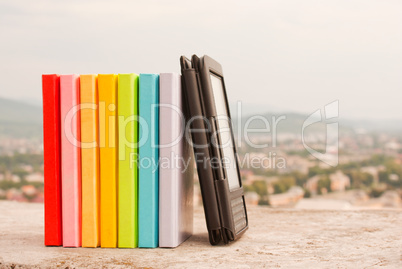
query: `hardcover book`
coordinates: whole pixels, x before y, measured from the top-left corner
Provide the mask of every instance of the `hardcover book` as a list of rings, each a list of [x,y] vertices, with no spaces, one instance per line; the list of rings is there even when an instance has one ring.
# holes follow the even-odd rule
[[[81,123],[81,154],[82,186],[82,247],[99,247],[100,230],[99,220],[100,216],[99,205],[99,141],[98,106],[98,98],[97,75],[80,75]]]
[[[138,74],[118,74],[118,112],[119,118],[118,122],[119,128],[119,153],[118,172],[119,178],[118,187],[118,248],[133,248],[138,246],[138,218],[137,214],[138,210],[138,179],[137,162],[138,148],[137,144],[138,140]]]
[[[99,129],[100,151],[100,206],[101,216],[100,220],[101,238],[101,247],[109,248],[113,248],[117,247],[117,211],[118,169],[117,165],[118,161],[117,153],[118,149],[117,110],[117,86],[118,80],[116,74],[107,74],[103,75],[99,74],[98,79],[99,109]]]
[[[44,204],[44,229],[45,227],[44,240],[46,246],[62,246],[62,212],[61,189],[60,136],[60,79],[59,75],[53,74],[43,74],[42,79],[43,105],[43,130],[44,152],[44,191],[45,195]]]
[[[62,183],[62,198],[63,232],[63,247],[81,247],[81,161],[80,138],[80,111],[78,106],[80,103],[80,81],[78,75],[60,75],[60,100],[61,122],[61,161]]]
[[[139,214],[139,247],[150,248],[158,247],[158,203],[159,184],[158,163],[159,153],[158,149],[159,137],[159,111],[158,107],[159,99],[159,75],[155,74],[140,74],[139,85],[139,114],[143,123],[140,122],[139,133]]]
[[[160,139],[160,147],[159,154],[160,158],[159,175],[159,247],[176,247],[192,235],[193,227],[193,195],[194,173],[194,165],[193,150],[185,137],[189,137],[185,132],[185,115],[187,114],[184,108],[183,98],[183,94],[181,86],[181,75],[172,73],[162,73],[160,76],[160,119],[159,123]]]

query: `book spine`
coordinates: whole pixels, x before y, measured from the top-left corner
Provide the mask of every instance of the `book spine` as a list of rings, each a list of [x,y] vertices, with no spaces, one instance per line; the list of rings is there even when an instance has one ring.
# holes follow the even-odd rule
[[[45,246],[62,246],[62,219],[61,184],[60,149],[60,79],[58,75],[53,74],[51,75],[42,75],[43,109],[43,130],[44,152],[44,191],[45,195],[44,204],[44,227],[45,231],[44,236]]]
[[[118,186],[117,153],[118,140],[117,131],[117,75],[111,74],[106,75],[98,75],[99,112],[99,129],[100,151],[100,201],[101,221],[100,225],[101,233],[101,247],[106,247],[113,248],[117,247],[117,190]]]
[[[82,175],[82,247],[98,247],[100,235],[99,222],[100,215],[99,208],[99,143],[98,106],[98,100],[97,75],[80,75],[80,82],[81,119],[81,153]]]
[[[182,76],[174,76],[174,85],[176,85],[178,98],[177,101],[177,105],[182,112],[181,127],[181,132],[182,136],[177,148],[177,154],[183,158],[183,162],[179,162],[178,167],[178,195],[177,204],[178,210],[177,221],[178,231],[176,244],[178,245],[182,243],[192,235],[193,231],[193,213],[194,191],[194,159],[193,150],[191,142],[191,133],[188,127],[186,129],[186,124],[187,120],[190,120],[189,113],[186,104],[182,82]]]
[[[137,159],[138,151],[137,147],[138,137],[138,123],[137,119],[138,111],[138,75],[134,74],[118,74],[118,115],[119,137],[119,160],[118,173],[119,177],[118,212],[118,248],[133,248],[138,246],[137,219],[138,190],[137,179],[138,174],[137,167]]]
[[[81,247],[81,154],[79,142],[80,142],[80,113],[78,105],[80,104],[80,88],[79,75],[60,75],[60,100],[61,122],[61,133],[62,187],[62,204],[63,226],[63,247]]]
[[[174,141],[179,139],[181,128],[180,124],[179,105],[178,85],[174,83],[174,74],[170,73],[162,73],[160,76],[160,119],[159,123],[160,137],[160,148],[159,150],[160,160],[169,160],[169,165],[164,165],[160,167],[159,176],[159,183],[160,187],[159,198],[159,247],[173,247],[177,246],[177,241],[179,229],[178,224],[178,178],[179,176],[175,161],[174,156],[179,156],[178,147],[178,141]]]
[[[152,248],[158,246],[158,196],[159,190],[158,157],[159,129],[159,111],[158,107],[159,99],[159,75],[155,74],[140,74],[139,87],[139,114],[143,123],[140,120],[139,159],[139,247],[145,247]]]

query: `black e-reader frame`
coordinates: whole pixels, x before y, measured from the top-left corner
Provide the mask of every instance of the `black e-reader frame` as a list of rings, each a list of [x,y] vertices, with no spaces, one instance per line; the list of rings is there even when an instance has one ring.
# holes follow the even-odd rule
[[[222,68],[220,64],[208,56],[198,57],[194,54],[190,60],[183,56],[180,59],[182,78],[182,85],[189,114],[189,118],[185,127],[190,129],[200,185],[210,244],[215,245],[221,242],[226,244],[240,237],[248,228],[248,221],[243,189],[240,174],[238,156],[233,133]]]

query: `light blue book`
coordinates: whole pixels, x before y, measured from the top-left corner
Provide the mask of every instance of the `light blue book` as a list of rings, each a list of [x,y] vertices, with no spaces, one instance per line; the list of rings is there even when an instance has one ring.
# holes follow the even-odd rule
[[[140,74],[139,83],[139,150],[139,161],[138,165],[139,177],[139,196],[138,221],[139,237],[138,246],[145,248],[153,248],[158,247],[158,232],[159,228],[158,217],[159,205],[158,207],[159,179],[159,170],[158,165],[159,153],[158,149],[159,141],[159,75],[155,74]]]

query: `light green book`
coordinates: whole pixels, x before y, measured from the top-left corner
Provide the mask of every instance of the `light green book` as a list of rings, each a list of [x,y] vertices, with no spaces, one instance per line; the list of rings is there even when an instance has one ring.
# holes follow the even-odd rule
[[[133,248],[138,247],[138,170],[137,163],[138,149],[137,145],[138,139],[138,88],[139,76],[136,74],[118,74],[118,103],[117,107],[118,115],[119,135],[118,140],[119,147],[118,172],[119,176],[118,189],[118,248]]]

